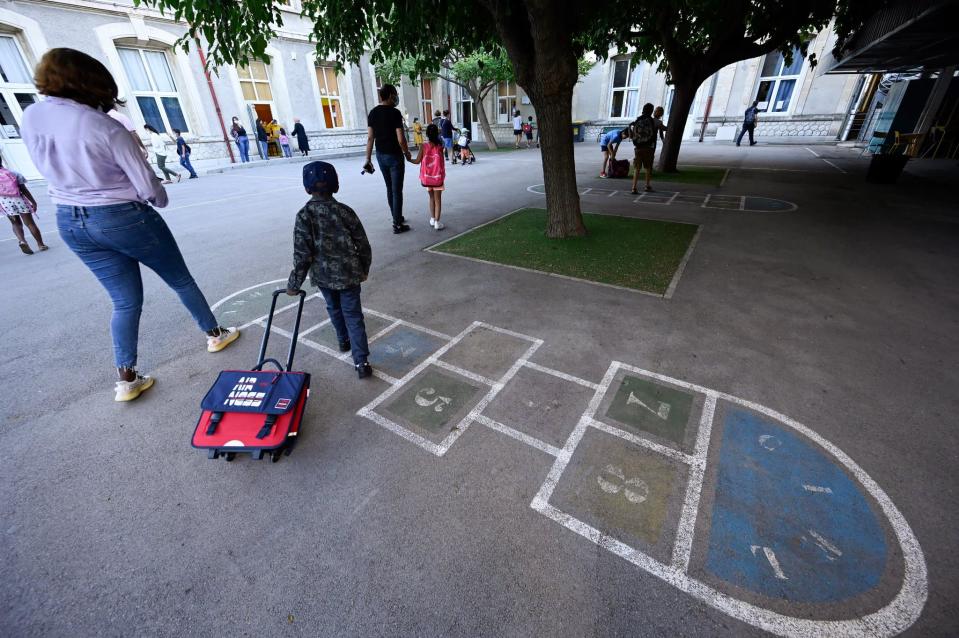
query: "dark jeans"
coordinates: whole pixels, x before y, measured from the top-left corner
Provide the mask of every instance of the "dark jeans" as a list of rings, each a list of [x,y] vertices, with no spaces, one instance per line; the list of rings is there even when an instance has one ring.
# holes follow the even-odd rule
[[[191,164],[190,159],[190,153],[185,153],[181,155],[179,161],[181,165],[190,173],[191,177],[197,177],[197,175]]]
[[[117,367],[135,367],[137,360],[138,329],[143,301],[143,288],[140,269],[141,263],[154,271],[176,292],[203,332],[213,330],[218,324],[204,296],[189,272],[174,238],[162,217],[148,205],[131,202],[106,206],[85,207],[57,205],[57,224],[61,238],[95,275],[114,302],[111,329]]]
[[[377,153],[376,157],[386,185],[388,202],[393,218],[393,224],[396,226],[406,223],[402,211],[403,205],[403,190],[405,171],[405,157],[401,154],[383,154]]]
[[[352,356],[354,364],[358,365],[367,362],[369,355],[369,348],[360,296],[361,286],[357,285],[343,290],[335,290],[321,287],[320,290],[326,302],[328,313],[340,343],[350,342],[352,347]]]
[[[744,123],[741,131],[738,137],[736,143],[738,147],[744,135],[748,132],[750,145],[754,143],[754,135],[755,123]]]

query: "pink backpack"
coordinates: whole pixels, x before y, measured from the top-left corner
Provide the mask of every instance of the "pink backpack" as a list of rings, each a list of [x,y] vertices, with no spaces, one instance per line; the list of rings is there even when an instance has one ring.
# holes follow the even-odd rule
[[[0,168],[0,196],[11,197],[16,197],[21,195],[20,188],[17,175],[8,169]]]
[[[445,160],[443,155],[442,146],[430,143],[426,143],[423,148],[424,155],[420,167],[420,176],[421,184],[425,187],[439,187],[444,185],[445,177]]]

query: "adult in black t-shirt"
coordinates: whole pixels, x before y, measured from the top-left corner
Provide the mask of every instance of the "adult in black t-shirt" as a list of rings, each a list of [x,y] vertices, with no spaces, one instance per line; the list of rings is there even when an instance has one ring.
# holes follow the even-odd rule
[[[395,86],[385,84],[379,90],[380,104],[372,109],[368,115],[368,136],[364,168],[368,173],[373,171],[371,159],[375,142],[377,161],[386,185],[388,202],[393,218],[393,231],[398,234],[411,229],[406,223],[402,212],[405,169],[405,160],[411,159],[404,132],[402,115],[396,107],[399,99]]]

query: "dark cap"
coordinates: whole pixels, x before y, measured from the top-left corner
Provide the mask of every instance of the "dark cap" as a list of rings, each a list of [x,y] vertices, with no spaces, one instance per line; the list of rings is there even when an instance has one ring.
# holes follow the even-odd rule
[[[314,161],[305,165],[303,169],[303,184],[306,192],[312,193],[318,184],[322,183],[321,189],[334,193],[338,191],[338,177],[334,166],[326,162],[320,161]]]

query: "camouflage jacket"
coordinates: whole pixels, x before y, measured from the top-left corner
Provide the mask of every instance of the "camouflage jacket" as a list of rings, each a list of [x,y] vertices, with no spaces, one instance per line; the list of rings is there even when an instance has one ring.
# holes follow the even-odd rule
[[[308,272],[313,286],[337,290],[351,288],[366,280],[372,262],[372,251],[364,229],[356,213],[349,207],[330,197],[315,196],[297,213],[294,234],[294,265],[286,286],[291,289],[300,289]]]

